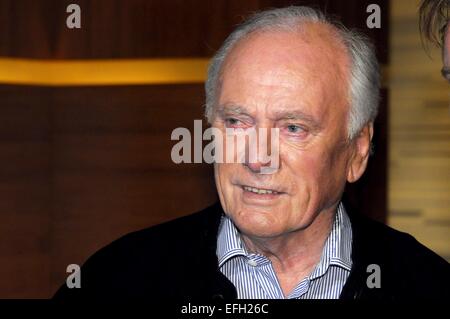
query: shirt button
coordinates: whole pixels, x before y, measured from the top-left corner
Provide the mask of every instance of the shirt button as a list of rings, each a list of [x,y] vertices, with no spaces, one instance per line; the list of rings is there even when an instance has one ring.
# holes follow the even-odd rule
[[[249,265],[254,267],[257,266],[257,262],[254,260],[249,260],[248,263]]]

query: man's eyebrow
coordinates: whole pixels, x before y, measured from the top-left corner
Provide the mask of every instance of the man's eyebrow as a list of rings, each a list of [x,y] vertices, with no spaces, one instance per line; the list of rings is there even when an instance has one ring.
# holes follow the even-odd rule
[[[312,116],[301,111],[279,111],[274,114],[277,120],[300,120],[306,122],[314,128],[320,128],[320,125],[318,121]]]
[[[226,112],[226,114],[245,115],[249,116],[249,115],[244,107],[236,104],[227,103],[225,104],[219,105],[216,110],[216,111],[218,114],[223,116]]]

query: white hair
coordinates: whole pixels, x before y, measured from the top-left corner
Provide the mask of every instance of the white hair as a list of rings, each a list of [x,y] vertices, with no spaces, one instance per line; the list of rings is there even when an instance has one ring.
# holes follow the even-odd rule
[[[291,6],[286,8],[272,9],[254,14],[235,29],[228,37],[212,59],[209,65],[205,86],[206,96],[205,115],[208,121],[212,121],[213,110],[217,97],[217,92],[220,88],[220,80],[223,64],[228,54],[238,41],[257,31],[296,31],[299,25],[307,22],[322,23],[334,27],[341,39],[340,40],[347,50],[350,58],[351,65],[349,91],[350,107],[347,132],[349,139],[354,138],[366,124],[374,121],[378,111],[380,79],[378,63],[373,45],[367,37],[353,30],[349,30],[342,25],[328,18],[319,10],[303,6]]]

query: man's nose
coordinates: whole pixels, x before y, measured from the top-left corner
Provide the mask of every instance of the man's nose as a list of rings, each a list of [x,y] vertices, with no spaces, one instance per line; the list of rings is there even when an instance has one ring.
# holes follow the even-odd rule
[[[247,160],[244,164],[251,172],[256,173],[260,173],[263,166],[263,164],[261,162],[251,163],[248,161]]]
[[[247,140],[245,152],[245,160],[242,164],[246,167],[253,173],[260,173],[263,167],[269,167],[271,164],[270,158],[268,156],[271,152],[272,148],[271,141],[271,129],[258,129],[257,131],[256,138],[254,139]],[[252,145],[253,142],[256,145]]]

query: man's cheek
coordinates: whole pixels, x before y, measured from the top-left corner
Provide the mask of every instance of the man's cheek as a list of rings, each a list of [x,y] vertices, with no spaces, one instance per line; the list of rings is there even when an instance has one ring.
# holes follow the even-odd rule
[[[308,152],[307,150],[293,150],[285,149],[282,155],[283,162],[289,167],[295,175],[302,175],[307,172],[311,172],[314,171],[316,166],[319,165],[323,158],[315,156],[312,152]]]
[[[232,183],[232,169],[231,169],[229,164],[216,164],[217,166],[217,173],[216,173],[218,180],[217,182],[219,183],[222,193],[227,196],[230,196],[232,191],[233,186]]]
[[[305,191],[316,193],[319,193],[321,189],[325,188],[327,183],[328,178],[332,172],[330,168],[330,162],[328,157],[324,154],[320,156],[304,155],[301,160],[301,163],[296,171],[296,174],[299,178],[301,184],[301,188],[305,189]],[[309,194],[310,196],[314,196],[314,194]]]

